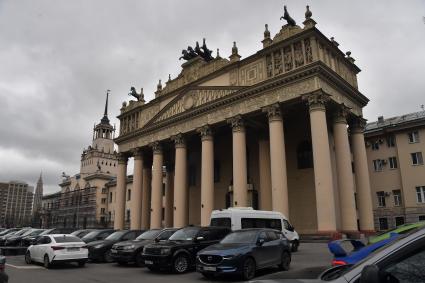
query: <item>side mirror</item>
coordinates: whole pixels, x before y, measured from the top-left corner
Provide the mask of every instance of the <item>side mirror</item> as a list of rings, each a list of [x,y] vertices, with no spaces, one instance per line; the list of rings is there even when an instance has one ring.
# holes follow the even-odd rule
[[[201,237],[196,237],[195,240],[197,242],[205,240],[204,239],[204,237],[200,236]]]
[[[264,244],[265,240],[264,238],[261,238],[257,240],[257,246],[262,246]]]
[[[294,232],[295,230],[294,226],[289,226],[288,229],[289,231]]]
[[[157,243],[161,241],[160,240],[159,238],[155,238],[155,240],[153,240]]]
[[[379,269],[376,265],[368,265],[364,267],[361,273],[360,282],[361,283],[371,283],[380,282]]]

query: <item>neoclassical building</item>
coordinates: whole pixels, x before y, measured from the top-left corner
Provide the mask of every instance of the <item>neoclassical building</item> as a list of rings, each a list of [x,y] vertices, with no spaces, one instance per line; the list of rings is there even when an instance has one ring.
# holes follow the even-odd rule
[[[358,89],[357,75],[360,71],[350,53],[343,53],[334,39],[328,38],[317,29],[308,7],[302,27],[289,20],[275,36],[271,37],[267,24],[262,42],[263,48],[242,60],[235,42],[229,60],[218,55],[213,59],[205,45],[183,51],[185,62],[179,75],[169,79],[163,88],[160,80],[154,99],[146,103],[142,94],[133,93],[137,100],[123,103],[120,115],[120,132],[115,141],[120,149],[117,172],[114,228],[121,229],[125,224],[127,165],[129,158],[134,158],[130,228],[156,228],[163,226],[208,225],[211,211],[217,209],[252,206],[259,209],[280,211],[287,216],[299,232],[306,234],[321,234],[370,232],[374,230],[370,184],[364,137],[365,121],[362,117],[362,109],[369,101]],[[165,200],[163,203],[163,170],[166,170]]]

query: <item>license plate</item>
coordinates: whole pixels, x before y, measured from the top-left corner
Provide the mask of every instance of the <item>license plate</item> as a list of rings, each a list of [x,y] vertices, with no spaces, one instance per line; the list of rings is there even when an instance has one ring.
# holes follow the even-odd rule
[[[70,247],[72,248],[67,248],[68,251],[78,251],[81,249],[77,247]]]
[[[117,253],[117,250],[111,250],[111,253]]]
[[[153,261],[147,260],[145,260],[145,264],[149,265],[153,265]]]
[[[216,267],[210,267],[206,266],[202,268],[206,271],[216,271]]]

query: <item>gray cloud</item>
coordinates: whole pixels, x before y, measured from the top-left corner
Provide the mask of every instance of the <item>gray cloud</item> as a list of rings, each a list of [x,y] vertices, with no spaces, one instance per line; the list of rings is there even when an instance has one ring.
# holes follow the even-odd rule
[[[182,49],[205,37],[210,48],[220,48],[221,56],[229,56],[233,40],[237,42],[240,54],[246,57],[260,50],[264,24],[268,22],[272,35],[280,29],[283,4],[281,0],[265,1],[135,1],[30,1],[0,0],[0,172],[0,180],[22,179],[34,185],[41,169],[45,177],[46,191],[51,192],[58,189],[59,176],[63,170],[72,175],[78,171],[81,150],[90,144],[93,125],[102,117],[105,89],[112,89],[109,108],[111,121],[118,124],[117,116],[122,101],[128,100],[127,93],[130,86],[144,87],[146,97],[151,100],[159,78],[166,80],[170,72],[174,78],[180,71],[179,55]],[[358,66],[363,70],[359,76],[360,90],[372,100],[365,110],[365,117],[372,120],[381,114],[387,116],[416,111],[424,101],[425,29],[422,18],[425,13],[424,1],[297,1],[293,0],[284,2],[299,25],[303,21],[306,3],[310,5],[318,28],[327,36],[334,36],[343,51],[351,50]]]

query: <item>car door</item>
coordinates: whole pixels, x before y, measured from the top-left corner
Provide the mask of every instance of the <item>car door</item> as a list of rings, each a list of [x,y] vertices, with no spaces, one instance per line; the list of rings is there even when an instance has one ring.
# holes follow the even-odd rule
[[[120,241],[125,241],[134,240],[137,236],[137,235],[136,231],[130,231],[124,235],[123,236]]]
[[[253,249],[253,254],[256,261],[258,267],[261,267],[267,265],[268,260],[268,256],[269,250],[268,252],[269,247],[265,244],[267,244],[267,236],[265,231],[263,231],[258,234],[256,242],[256,246]],[[262,244],[258,243],[262,242]]]
[[[37,261],[42,262],[43,260],[44,254],[46,254],[47,250],[47,248],[51,248],[50,247],[51,240],[49,236],[44,236],[39,239],[39,243],[36,246],[36,254],[35,256]]]
[[[294,238],[294,233],[291,228],[292,227],[286,219],[282,219],[283,224],[282,231],[286,238],[290,241],[292,241]]]
[[[31,257],[33,260],[38,262],[39,260],[39,245],[41,245],[43,241],[44,237],[45,236],[40,236],[42,237],[39,237],[31,248],[30,253],[31,253]]]
[[[268,231],[266,232],[267,236],[267,249],[268,255],[269,255],[267,264],[269,265],[273,265],[281,262],[282,247],[280,237],[273,231]]]

